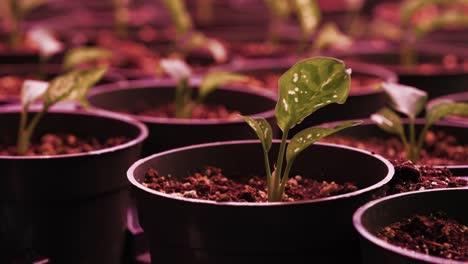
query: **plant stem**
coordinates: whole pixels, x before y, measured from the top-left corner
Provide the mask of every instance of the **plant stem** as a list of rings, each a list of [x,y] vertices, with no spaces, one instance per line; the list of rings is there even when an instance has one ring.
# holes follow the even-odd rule
[[[12,27],[9,42],[11,48],[14,49],[18,48],[21,44],[21,25],[22,17],[20,4],[15,0],[10,0],[10,8],[11,14],[10,12]]]
[[[280,196],[278,200],[278,195],[280,180],[280,178],[282,170],[282,166],[286,149],[286,145],[288,136],[289,129],[286,129],[283,133],[281,142],[277,161],[276,176],[274,177],[273,190],[268,189],[268,192],[272,192],[274,197],[273,201],[277,201],[281,199],[281,197]]]
[[[30,144],[30,140],[33,133],[37,125],[46,112],[49,106],[44,106],[42,110],[35,115],[27,127],[25,129],[26,123],[27,113],[27,108],[23,111],[21,115],[20,126],[24,126],[22,130],[20,130],[17,146],[17,149],[18,155],[22,155],[26,154]],[[23,117],[24,114],[26,117]]]
[[[268,190],[270,189],[271,185],[272,178],[270,165],[269,160],[268,153],[265,148],[264,150],[263,148],[264,158],[264,162],[267,178],[267,186]],[[272,194],[269,190],[268,193],[268,201],[273,200]]]
[[[291,161],[288,161],[282,178],[280,188],[278,192],[278,196],[277,199],[280,200],[281,200],[282,197],[284,192],[285,186],[289,177],[289,175],[293,162],[293,160],[289,160]]]
[[[409,117],[409,133],[410,139],[409,148],[407,151],[407,155],[409,159],[415,163],[417,162],[416,144],[415,135],[415,128],[414,119],[413,117]]]
[[[190,94],[190,89],[188,86],[188,80],[189,79],[185,78],[180,80],[179,81],[176,88],[175,101],[175,117],[178,118],[188,118],[191,113],[192,112],[187,109],[189,107],[188,104],[191,97]]]
[[[25,105],[22,110],[20,117],[20,122],[18,131],[17,144],[17,154],[20,155],[24,155],[26,152],[28,147],[27,144],[27,140],[26,142],[27,137],[25,134],[25,130],[27,122],[27,117],[28,117],[27,113],[28,111],[29,105]]]

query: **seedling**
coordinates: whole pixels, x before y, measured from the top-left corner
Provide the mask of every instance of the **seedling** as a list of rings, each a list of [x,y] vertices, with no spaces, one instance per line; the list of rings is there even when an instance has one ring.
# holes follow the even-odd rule
[[[318,57],[298,62],[279,78],[279,97],[275,110],[276,121],[283,134],[276,163],[272,172],[270,165],[268,154],[272,144],[272,129],[269,123],[263,118],[254,118],[243,116],[244,120],[250,125],[260,139],[263,151],[267,180],[268,202],[281,201],[293,162],[300,153],[317,141],[327,136],[349,127],[359,125],[361,121],[353,121],[341,123],[333,128],[313,127],[302,130],[292,137],[289,144],[287,144],[288,134],[291,129],[317,110],[332,103],[344,104],[347,98],[350,88],[350,70],[345,69],[344,63],[334,58]],[[283,163],[286,159],[286,166],[283,172]]]
[[[387,108],[383,108],[371,116],[371,119],[383,130],[387,132],[398,136],[403,144],[407,158],[415,163],[419,162],[421,150],[423,146],[426,133],[433,124],[447,115],[457,115],[468,116],[468,103],[459,103],[447,100],[442,100],[430,105],[426,107],[425,124],[418,137],[416,139],[415,124],[415,119],[422,111],[425,107],[428,97],[426,92],[410,86],[392,83],[384,83],[382,87],[389,99],[390,107],[393,109]],[[396,112],[403,114],[408,118],[409,139],[403,125],[403,121]]]
[[[77,70],[55,77],[50,83],[39,81],[26,80],[23,85],[21,97],[22,109],[18,134],[17,147],[17,154],[22,156],[26,154],[30,144],[30,141],[35,129],[42,118],[52,106],[60,102],[67,101],[76,101],[87,107],[86,95],[88,91],[107,71],[107,67],[97,67],[92,69],[82,70]],[[28,114],[30,105],[42,97],[42,107],[41,111],[35,114],[28,123]]]
[[[126,38],[128,34],[128,23],[130,18],[129,15],[128,4],[128,0],[113,0],[114,14],[114,23],[116,35],[122,38]]]
[[[176,59],[162,59],[160,63],[161,69],[178,82],[175,93],[175,118],[190,118],[192,115],[192,111],[205,100],[208,95],[220,86],[228,83],[245,81],[247,77],[237,74],[227,72],[217,71],[210,72],[203,76],[198,90],[198,94],[195,100],[192,100],[192,91],[194,90],[189,87],[189,79],[192,73],[191,69],[184,61]]]
[[[299,48],[298,50],[300,54],[304,51],[307,41],[318,26],[321,18],[321,14],[318,5],[315,0],[293,0],[294,5],[301,27],[301,38],[299,44]]]
[[[278,29],[289,17],[292,11],[288,1],[266,0],[264,0],[265,4],[270,11],[271,19],[269,27],[269,43],[276,44],[278,40]]]
[[[24,37],[22,31],[22,25],[24,17],[32,10],[37,7],[45,3],[48,0],[2,0],[0,6],[0,11],[3,17],[5,18],[10,31],[9,40],[9,44],[12,49],[16,49],[21,46]]]
[[[106,49],[97,47],[79,47],[70,50],[65,56],[64,59],[63,66],[65,70],[69,70],[85,64],[97,62],[101,60],[110,59],[112,56],[112,52]]]

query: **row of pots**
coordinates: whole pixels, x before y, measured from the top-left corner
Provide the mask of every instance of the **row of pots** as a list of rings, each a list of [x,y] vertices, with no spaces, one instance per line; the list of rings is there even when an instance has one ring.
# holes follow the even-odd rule
[[[6,236],[15,240],[21,232],[20,241],[3,241],[7,245],[22,243],[23,249],[34,248],[57,262],[70,262],[70,256],[76,256],[76,264],[87,261],[77,256],[85,256],[87,251],[98,263],[114,263],[123,253],[126,204],[131,200],[128,196],[128,183],[120,177],[133,161],[140,157],[139,149],[148,133],[142,123],[110,112],[116,109],[130,107],[127,102],[138,102],[138,98],[156,97],[154,103],[170,96],[171,81],[140,81],[117,84],[117,88],[110,85],[95,89],[89,99],[92,105],[105,110],[98,110],[96,116],[85,113],[73,114],[56,112],[46,118],[39,134],[54,129],[55,124],[60,123],[65,132],[72,131],[79,134],[112,135],[109,131],[121,131],[132,140],[126,145],[82,155],[31,158],[25,157],[1,157],[7,176],[1,186],[5,187],[2,207],[7,220],[3,232],[15,232]],[[200,166],[212,164],[228,169],[243,164],[248,168],[255,168],[259,161],[245,153],[254,153],[258,147],[252,141],[189,147],[157,154],[135,164],[129,171],[129,180],[134,184],[141,222],[152,243],[150,247],[154,256],[153,263],[175,259],[174,251],[182,260],[193,259],[205,262],[214,256],[216,260],[231,253],[251,259],[252,254],[238,229],[220,231],[219,220],[209,216],[242,215],[242,210],[247,210],[245,220],[258,219],[261,224],[282,215],[290,217],[278,222],[286,223],[293,214],[301,215],[302,209],[310,204],[325,211],[318,211],[316,216],[335,216],[330,219],[316,219],[320,223],[303,222],[307,227],[311,224],[320,228],[298,237],[287,237],[303,232],[306,228],[298,226],[297,232],[288,231],[277,235],[287,241],[300,241],[285,252],[287,258],[317,252],[327,252],[326,243],[320,242],[324,247],[316,247],[319,242],[305,243],[313,237],[322,238],[327,237],[337,246],[332,234],[317,235],[320,230],[330,230],[318,224],[335,223],[334,228],[343,227],[336,234],[352,233],[351,222],[335,222],[346,221],[346,217],[338,217],[339,209],[345,208],[349,218],[358,206],[371,198],[371,189],[376,189],[389,181],[393,172],[393,166],[381,158],[363,151],[356,151],[346,147],[321,144],[305,155],[306,159],[297,165],[300,171],[310,171],[308,160],[313,160],[320,165],[312,174],[321,175],[324,170],[331,179],[360,176],[356,181],[363,187],[360,192],[349,195],[354,198],[334,197],[323,201],[301,202],[287,206],[283,203],[270,205],[248,206],[196,202],[185,199],[173,199],[150,190],[138,183],[146,167],[155,166],[164,173],[184,174]],[[211,141],[253,138],[241,121],[226,122],[161,120],[156,118],[135,117],[149,126],[149,139],[144,145],[144,156],[179,146]],[[264,91],[247,91],[234,87],[226,87],[213,94],[217,102],[230,99],[250,108],[238,109],[244,114],[261,116],[272,119],[275,95]],[[2,115],[7,126],[2,129],[2,142],[14,142],[18,119],[18,109],[12,109]],[[273,239],[267,231],[282,229],[267,224],[265,233],[259,235],[255,248],[260,250],[258,256],[280,258],[275,247],[257,248]],[[349,129],[350,133],[363,135],[378,133],[375,124]],[[163,219],[155,208],[167,208],[168,213],[179,208],[184,209],[180,216]],[[226,249],[240,249],[239,253],[229,252],[214,254],[222,244],[221,237],[233,237],[239,240],[225,240]],[[464,139],[465,125],[446,124]],[[331,156],[338,152],[348,163],[337,167]],[[229,218],[221,220],[229,227],[243,226],[238,220]],[[466,175],[466,167],[454,168],[454,172]],[[76,238],[72,244],[60,243],[67,237]],[[348,173],[348,166],[363,170],[358,173]],[[100,238],[97,244],[89,243],[93,234]],[[348,118],[365,118],[373,111]],[[124,89],[126,84],[134,85],[134,89]],[[95,222],[108,223],[104,229]],[[169,228],[169,224],[182,224],[177,227]],[[168,243],[161,242],[160,236],[166,238]],[[359,156],[366,157],[361,165]],[[170,139],[178,139],[176,143],[169,143]],[[233,207],[240,212],[229,212]],[[351,258],[357,247],[346,258]],[[197,127],[201,129],[199,133],[194,132]],[[64,171],[70,171],[70,175],[64,175]],[[328,120],[344,119],[335,117]],[[180,142],[183,138],[191,141]],[[343,239],[342,243],[351,243]],[[352,96],[348,104],[353,102]],[[245,248],[238,247],[245,244]]]

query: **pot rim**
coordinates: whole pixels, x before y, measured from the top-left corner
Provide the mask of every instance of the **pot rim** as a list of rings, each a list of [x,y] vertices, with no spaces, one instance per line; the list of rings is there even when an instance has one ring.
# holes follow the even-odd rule
[[[365,119],[356,119],[336,121],[323,123],[318,126],[327,127],[333,127],[343,122],[350,121],[355,121],[359,120],[363,122],[359,126],[377,126],[369,117]],[[439,120],[431,127],[439,127],[443,126],[456,127],[462,129],[468,129],[468,123],[457,122],[453,122],[448,120]],[[459,165],[443,165],[431,166],[437,168],[447,168],[452,171],[457,170],[464,170],[468,169],[468,164],[463,164]],[[417,125],[421,125],[425,123],[425,118],[416,118],[414,123]],[[407,124],[408,120],[407,118],[402,118],[404,124]],[[427,166],[425,165],[415,165],[418,167],[423,166]]]
[[[139,80],[125,81],[97,86],[89,93],[88,98],[98,95],[113,92],[125,90],[150,89],[160,89],[164,87],[175,86],[176,82],[169,79],[143,79]],[[213,119],[195,119],[173,118],[167,118],[128,114],[123,114],[129,116],[137,120],[148,123],[155,123],[181,125],[205,125],[228,124],[237,124],[245,122],[243,119],[228,120],[219,118]],[[219,88],[217,91],[231,91],[248,94],[269,99],[276,103],[277,97],[275,94],[269,91],[257,90],[252,90],[240,87],[227,85]],[[272,118],[275,116],[275,109],[273,108],[263,112],[252,114],[253,117]],[[196,89],[195,87],[200,83],[200,78],[194,77],[189,80],[191,88]],[[107,112],[115,113],[114,111],[98,107],[92,104],[92,108]]]
[[[114,113],[110,113],[98,110],[88,111],[84,110],[68,109],[65,108],[61,109],[57,107],[49,109],[48,114],[60,114],[75,115],[99,117],[101,118],[110,119],[128,124],[139,129],[139,133],[137,136],[126,143],[115,146],[87,152],[83,152],[72,154],[46,155],[30,156],[14,156],[0,155],[0,159],[13,160],[37,160],[52,159],[75,158],[85,156],[96,156],[114,152],[132,147],[143,142],[149,136],[148,128],[143,123],[126,116]],[[17,113],[19,117],[20,111],[20,105],[8,105],[1,108],[0,115],[5,114]],[[29,112],[37,112],[38,108],[33,110]]]
[[[437,192],[443,192],[464,190],[468,191],[468,187],[456,187],[458,188],[424,190],[418,191],[414,191],[396,194],[377,199],[372,201],[368,202],[357,209],[353,215],[353,225],[355,229],[358,233],[368,241],[377,246],[385,249],[392,252],[414,259],[430,263],[442,264],[451,263],[457,264],[466,263],[461,261],[451,260],[439,257],[428,255],[411,250],[400,247],[389,243],[379,238],[367,230],[362,223],[362,217],[365,212],[377,204],[378,204],[387,200],[398,198],[403,196],[416,195],[420,193]]]
[[[278,206],[299,205],[304,204],[325,202],[353,197],[381,187],[388,183],[392,178],[394,174],[394,167],[390,162],[379,155],[364,150],[336,144],[318,142],[313,145],[317,145],[335,148],[340,148],[362,153],[375,158],[383,163],[387,167],[388,171],[385,177],[375,184],[357,190],[349,193],[311,200],[305,200],[290,202],[273,202],[263,203],[241,202],[221,202],[181,197],[163,193],[144,186],[134,178],[134,172],[141,164],[158,157],[179,152],[200,148],[213,147],[220,147],[226,145],[237,145],[260,144],[260,140],[236,140],[234,141],[213,142],[182,147],[154,154],[134,162],[127,171],[127,177],[131,184],[136,187],[145,192],[166,198],[196,204],[202,204],[216,206],[247,206],[251,207],[266,206]],[[273,143],[280,143],[280,140],[273,140]]]
[[[233,62],[223,68],[235,72],[246,73],[254,71],[266,71],[280,69],[284,69],[285,71],[298,62],[308,58],[302,57],[289,57],[285,58],[273,58],[251,59],[245,59]],[[375,64],[357,61],[350,61],[344,62],[343,60],[339,59],[345,63],[345,66],[352,69],[353,73],[368,75],[374,76],[380,78],[385,82],[398,83],[398,75],[388,68]],[[365,91],[354,91],[350,89],[349,96],[358,96],[382,93],[382,90],[372,89],[371,86],[365,86]],[[333,57],[333,53],[329,55],[325,57]],[[313,57],[323,57],[325,56],[310,56]]]

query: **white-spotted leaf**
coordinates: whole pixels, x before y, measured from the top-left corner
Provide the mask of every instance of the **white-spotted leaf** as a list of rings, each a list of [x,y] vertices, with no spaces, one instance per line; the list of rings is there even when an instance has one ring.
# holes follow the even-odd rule
[[[343,104],[347,99],[350,87],[350,71],[346,69],[343,62],[334,58],[318,57],[301,61],[292,66],[287,72],[283,74],[279,80],[279,98],[275,109],[275,113],[278,125],[282,131],[290,129],[317,110],[329,104],[334,103]]]
[[[359,121],[349,121],[340,124],[332,128],[314,127],[308,128],[301,131],[294,136],[290,141],[287,147],[286,154],[286,160],[289,162],[293,161],[301,152],[319,140],[337,132],[350,127],[358,125],[363,122]]]

